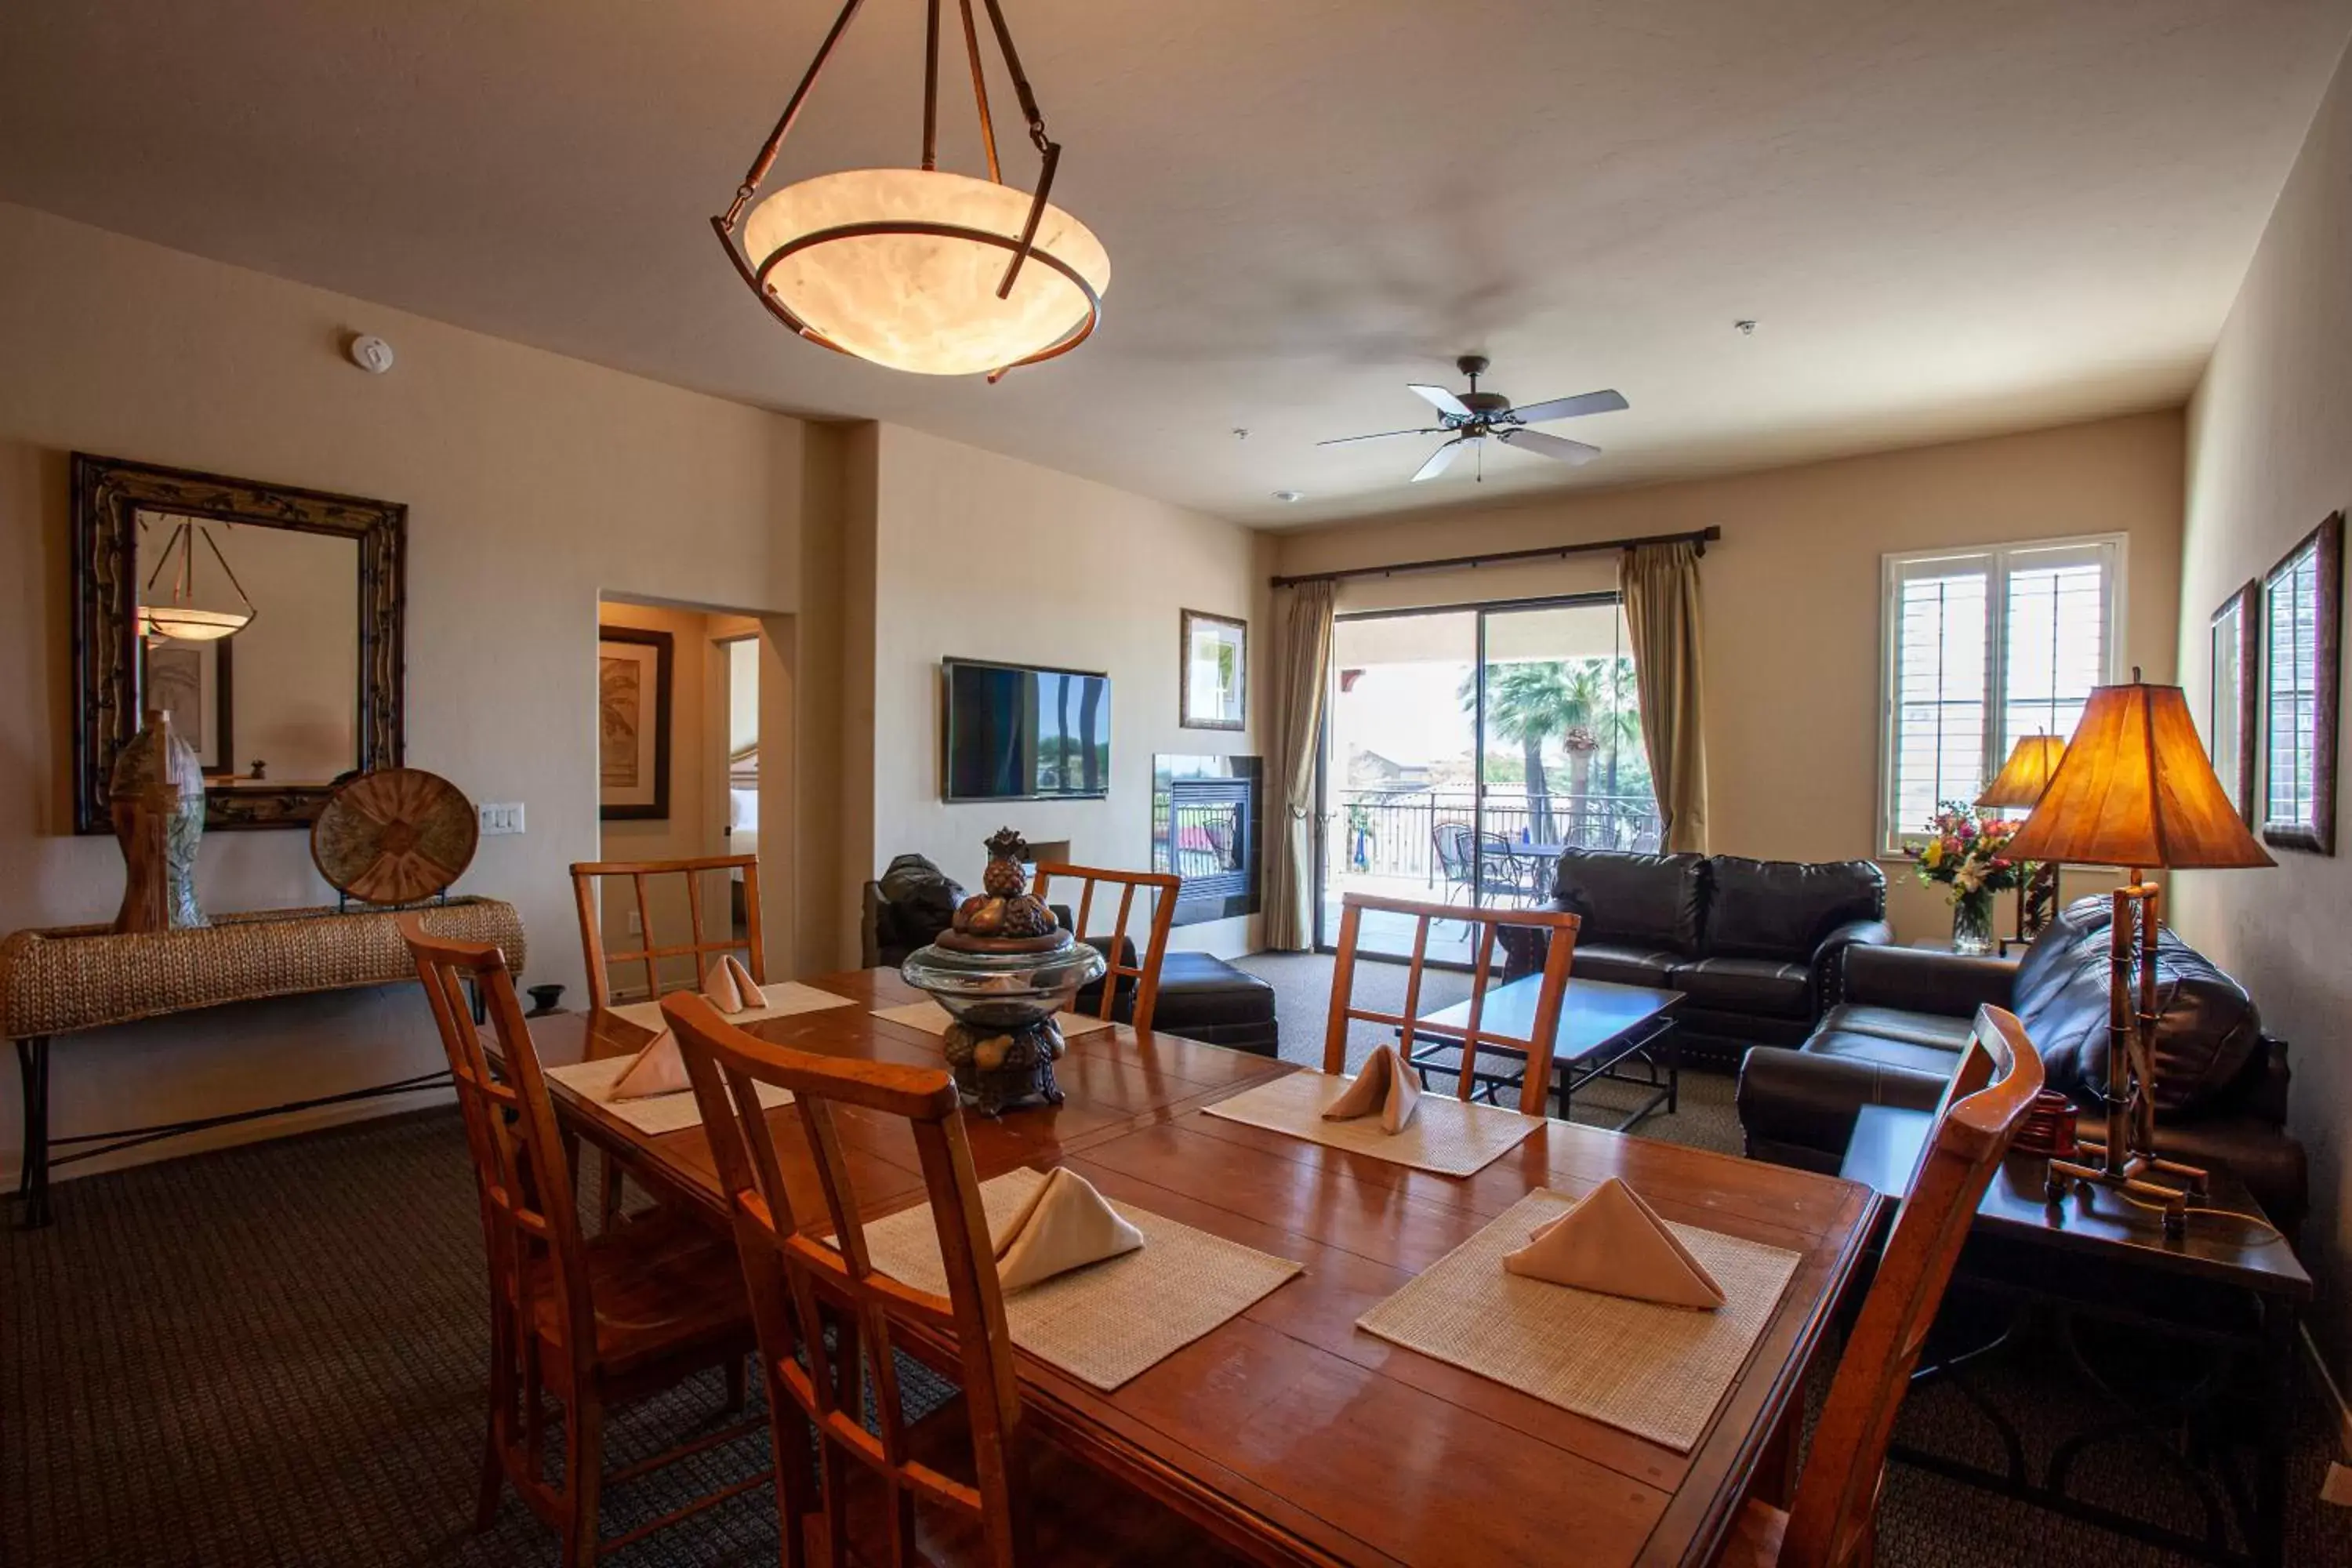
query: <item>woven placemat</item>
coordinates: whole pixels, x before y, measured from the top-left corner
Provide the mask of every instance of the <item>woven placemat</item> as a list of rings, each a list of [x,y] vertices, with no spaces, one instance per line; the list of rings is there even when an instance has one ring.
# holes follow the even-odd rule
[[[1502,1257],[1525,1246],[1532,1230],[1567,1212],[1576,1199],[1538,1189],[1357,1321],[1363,1331],[1685,1454],[1695,1446],[1769,1319],[1801,1258],[1794,1252],[1670,1221],[1672,1230],[1725,1291],[1727,1305],[1712,1312],[1642,1302],[1512,1275],[1503,1268]]]
[[[889,1021],[907,1025],[935,1035],[944,1035],[951,1016],[935,1001],[926,1000],[873,1011],[873,1016]],[[1055,1020],[1066,1039],[1111,1026],[1103,1018],[1062,1011],[1055,1014]]]
[[[1019,1348],[1105,1392],[1116,1389],[1166,1357],[1225,1323],[1303,1270],[1302,1266],[1125,1204],[1112,1207],[1144,1234],[1142,1248],[1009,1293],[1003,1299],[1011,1339]],[[917,1289],[944,1296],[946,1281],[930,1207],[928,1204],[877,1221],[865,1227],[869,1256],[876,1268]],[[992,1234],[1012,1218],[1045,1177],[1025,1167],[981,1184],[980,1191]]]
[[[597,1102],[604,1110],[649,1135],[659,1135],[698,1126],[702,1121],[698,1103],[691,1089],[614,1100],[609,1090],[635,1058],[624,1056],[545,1068],[543,1075]],[[761,1082],[758,1087],[761,1103],[772,1110],[793,1103],[792,1091]]]
[[[1301,1071],[1283,1077],[1204,1108],[1209,1114],[1419,1169],[1456,1176],[1472,1175],[1545,1125],[1544,1121],[1497,1107],[1468,1103],[1434,1092],[1423,1094],[1412,1121],[1394,1135],[1382,1132],[1378,1114],[1345,1121],[1324,1121],[1322,1111],[1346,1089],[1352,1079]]]
[[[758,1020],[855,1005],[853,1000],[797,982],[763,984],[764,1005],[725,1016],[727,1022],[740,1026]],[[658,1000],[621,1005],[609,1010],[614,1016],[656,1032],[667,1026]]]

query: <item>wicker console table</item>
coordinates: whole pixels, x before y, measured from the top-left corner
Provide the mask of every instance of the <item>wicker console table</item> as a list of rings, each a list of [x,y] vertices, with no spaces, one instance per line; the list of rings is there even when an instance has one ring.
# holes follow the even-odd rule
[[[158,933],[118,934],[101,926],[20,931],[0,942],[0,1026],[15,1043],[23,1087],[23,1157],[16,1195],[25,1205],[19,1226],[32,1229],[49,1224],[49,1168],[173,1136],[287,1112],[430,1087],[447,1079],[446,1070],[320,1098],[192,1120],[50,1139],[48,1132],[49,1054],[53,1037],[229,1004],[392,984],[415,977],[413,962],[394,923],[399,910],[320,908],[216,915],[209,927]],[[468,897],[422,907],[436,931],[467,940],[495,942],[519,975],[527,954],[524,934],[514,907],[501,900]],[[51,1147],[97,1144],[52,1160]]]

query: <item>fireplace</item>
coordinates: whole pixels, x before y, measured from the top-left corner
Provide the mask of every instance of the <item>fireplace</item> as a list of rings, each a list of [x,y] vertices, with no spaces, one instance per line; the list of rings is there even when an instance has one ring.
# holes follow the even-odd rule
[[[1155,756],[1152,859],[1154,870],[1175,873],[1184,879],[1173,919],[1179,926],[1244,916],[1260,910],[1259,871],[1262,859],[1262,762],[1257,757]]]

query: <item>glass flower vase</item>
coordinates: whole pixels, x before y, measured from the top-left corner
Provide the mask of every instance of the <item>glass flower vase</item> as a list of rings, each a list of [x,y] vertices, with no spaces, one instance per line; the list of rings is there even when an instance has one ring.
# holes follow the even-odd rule
[[[1995,952],[1998,943],[1994,932],[1994,895],[1990,891],[1956,894],[1953,904],[1952,948],[1957,954],[1971,956],[1985,956]]]

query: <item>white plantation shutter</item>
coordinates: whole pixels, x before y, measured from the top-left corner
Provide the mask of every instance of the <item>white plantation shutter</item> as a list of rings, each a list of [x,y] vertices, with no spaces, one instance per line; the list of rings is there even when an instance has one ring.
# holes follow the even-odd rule
[[[2038,731],[2070,737],[2092,687],[2114,679],[2121,560],[2120,540],[2108,538],[1886,557],[1884,620],[1886,654],[1881,847],[1885,853],[1900,854],[1946,800],[1972,801],[2020,738]]]

